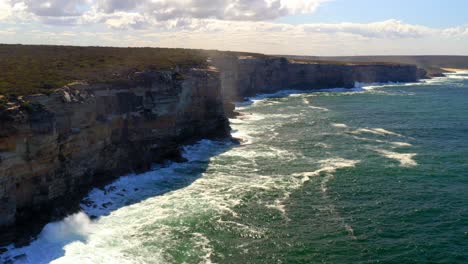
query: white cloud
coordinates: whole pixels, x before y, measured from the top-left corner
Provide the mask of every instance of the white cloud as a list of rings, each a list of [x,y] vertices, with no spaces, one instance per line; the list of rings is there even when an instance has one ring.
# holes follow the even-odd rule
[[[437,29],[419,25],[408,24],[397,20],[389,20],[370,23],[331,23],[297,24],[275,23],[274,19],[284,16],[313,13],[323,3],[329,0],[132,0],[0,0],[0,22],[5,24],[9,23],[18,28],[15,34],[0,28],[1,41],[12,43],[63,43],[83,45],[143,46],[158,46],[213,49],[224,49],[274,53],[332,55],[367,54],[407,54],[434,53],[434,50],[443,48],[447,50],[441,53],[468,53],[468,25],[443,29]],[[43,24],[52,25],[49,33],[39,34],[28,32],[29,28],[43,29]],[[71,32],[75,34],[61,35],[56,32]],[[52,27],[59,24],[63,27]]]
[[[45,1],[31,0],[0,0],[10,2],[10,7],[16,4],[23,4],[29,12],[39,17],[80,17],[90,10],[104,14],[121,13],[135,13],[161,21],[179,19],[198,18],[196,19],[211,18],[225,20],[259,21],[264,20],[270,20],[289,15],[312,13],[318,8],[320,4],[329,0],[49,0]]]
[[[145,27],[149,24],[148,20],[143,16],[137,13],[116,13],[112,15],[105,19],[105,24],[109,26],[110,28],[115,29],[126,29],[130,28],[137,29],[141,29]]]
[[[405,38],[420,38],[437,34],[448,37],[463,37],[468,36],[468,27],[449,28],[442,30],[433,29],[423,26],[407,24],[397,20],[389,20],[380,22],[368,23],[307,24],[297,25],[280,24],[267,21],[283,16],[307,13],[313,13],[322,3],[330,0],[138,0],[49,0],[45,1],[29,0],[0,0],[0,6],[7,11],[0,13],[0,19],[10,18],[17,13],[23,13],[27,11],[34,16],[27,18],[37,20],[44,24],[68,26],[73,25],[81,25],[103,24],[112,29],[156,29],[160,31],[169,29],[178,30],[186,29],[212,31],[218,32],[263,31],[283,31],[307,33],[340,34],[349,34],[366,38],[386,38],[390,39]],[[4,1],[8,1],[9,5]]]
[[[49,0],[45,1],[31,0],[9,0],[10,4],[13,6],[17,4],[23,4],[28,11],[40,17],[60,17],[81,16],[85,10],[89,8],[92,0]]]
[[[448,37],[468,37],[468,24],[466,25],[457,27],[449,28],[442,30],[443,35],[447,36]]]
[[[325,24],[318,24],[304,25],[304,29],[309,32],[332,33],[347,33],[372,38],[420,38],[431,34],[435,31],[427,27],[415,25],[407,24],[397,20],[387,20],[387,21],[364,24],[354,23]]]
[[[11,5],[4,0],[0,0],[0,21],[4,20],[10,17],[12,13],[12,9]]]

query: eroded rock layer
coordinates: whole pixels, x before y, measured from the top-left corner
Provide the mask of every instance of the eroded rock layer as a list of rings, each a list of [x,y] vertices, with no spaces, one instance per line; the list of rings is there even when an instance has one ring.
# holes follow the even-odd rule
[[[227,137],[229,133],[229,125],[223,109],[218,71],[193,69],[186,72],[154,72],[136,73],[123,83],[92,85],[84,83],[75,83],[50,96],[43,95],[24,98],[25,102],[2,112],[2,120],[0,128],[0,226],[21,225],[30,221],[46,220],[54,216],[60,216],[78,205],[77,200],[88,191],[91,186],[111,180],[115,177],[134,171],[144,171],[149,169],[152,163],[169,159],[174,160],[180,159],[180,147],[188,142],[204,138]],[[1,232],[6,235],[12,232]]]

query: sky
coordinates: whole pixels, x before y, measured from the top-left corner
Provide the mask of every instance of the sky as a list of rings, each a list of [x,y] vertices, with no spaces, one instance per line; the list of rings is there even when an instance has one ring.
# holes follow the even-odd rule
[[[42,44],[92,46],[147,47],[164,47],[231,50],[278,54],[325,56],[364,55],[468,55],[468,1],[462,0],[229,0],[45,0],[0,0],[0,43]]]

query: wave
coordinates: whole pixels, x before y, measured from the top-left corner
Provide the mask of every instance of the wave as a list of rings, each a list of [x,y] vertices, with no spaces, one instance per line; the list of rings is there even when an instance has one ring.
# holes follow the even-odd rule
[[[280,90],[280,91],[272,93],[266,93],[260,94],[250,97],[245,98],[245,101],[241,102],[235,102],[236,108],[241,108],[247,106],[249,106],[263,100],[271,98],[276,98],[285,97],[296,94],[300,94],[304,93],[304,91],[296,90]]]
[[[39,264],[52,262],[57,263],[78,263],[82,262],[105,263],[135,263],[135,261],[129,259],[124,255],[125,248],[132,248],[137,245],[124,244],[126,240],[125,236],[137,232],[142,224],[140,220],[146,223],[145,217],[149,217],[153,220],[158,219],[165,219],[175,214],[172,208],[164,208],[164,204],[172,204],[171,193],[174,189],[182,189],[199,179],[211,157],[219,154],[231,147],[233,143],[221,141],[202,140],[196,144],[184,147],[183,156],[189,161],[184,163],[171,163],[164,166],[155,166],[153,170],[139,175],[131,174],[120,178],[102,189],[93,189],[83,200],[81,205],[82,211],[68,217],[61,221],[50,223],[44,227],[39,236],[26,247],[16,248],[9,246],[7,252],[1,256],[0,262],[4,262],[17,259],[16,263],[30,263]],[[158,214],[147,214],[152,199],[160,199],[161,205],[154,208]],[[164,256],[156,254],[152,256],[160,262],[164,262]],[[218,209],[228,211],[228,206],[219,202]],[[198,238],[193,238],[194,242],[202,241]],[[200,244],[201,248],[209,249]],[[169,194],[163,198],[162,194]],[[173,241],[169,237],[167,241]],[[127,218],[132,220],[127,222]]]
[[[377,88],[391,87],[396,86],[400,86],[403,84],[401,83],[392,82],[378,83],[369,83],[355,82],[355,89],[358,89],[362,91],[368,91],[373,90]]]
[[[235,104],[236,108],[242,109],[243,108],[251,105],[256,104],[270,98],[295,97],[300,97],[304,95],[309,95],[313,93],[319,93],[330,92],[335,93],[339,92],[342,93],[361,92],[366,91],[359,86],[352,88],[339,88],[341,87],[333,88],[318,88],[302,90],[287,89],[278,91],[279,92],[257,94],[257,95],[245,98],[245,101],[241,102],[236,102]],[[324,108],[314,107],[314,109],[327,110],[329,109]],[[276,104],[275,102],[271,104]]]
[[[62,221],[50,223],[45,226],[37,239],[28,246],[24,248],[15,248],[11,245],[1,260],[6,263],[9,260],[16,259],[15,263],[33,263],[38,264],[47,263],[51,260],[59,258],[63,255],[63,248],[70,243],[81,243],[85,242],[87,238],[95,229],[95,227],[91,219],[84,212],[80,212],[67,217]]]

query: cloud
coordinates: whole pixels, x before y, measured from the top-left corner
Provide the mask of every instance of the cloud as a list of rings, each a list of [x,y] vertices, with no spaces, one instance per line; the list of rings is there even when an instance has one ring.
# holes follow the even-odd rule
[[[287,35],[295,35],[299,34],[304,35],[319,35],[342,36],[343,34],[350,35],[366,39],[408,39],[423,38],[442,34],[447,35],[462,35],[468,33],[467,28],[456,28],[440,30],[417,25],[407,24],[397,20],[389,20],[380,22],[368,23],[361,23],[311,24],[304,24],[294,25],[290,24],[269,22],[235,21],[227,21],[212,19],[190,19],[188,20],[180,21],[169,23],[159,23],[159,27],[166,24],[165,28],[177,28],[180,30],[190,30],[194,32],[216,33],[223,32],[227,34],[236,34],[250,32],[258,34],[277,32]]]
[[[107,13],[111,13],[119,11],[131,11],[135,9],[139,1],[135,0],[100,0],[97,2],[97,6],[99,10],[104,12]]]
[[[10,8],[18,3],[24,5],[29,12],[39,17],[80,17],[91,11],[95,13],[102,13],[102,15],[117,13],[136,13],[145,17],[151,18],[157,21],[165,21],[177,19],[212,19],[246,21],[257,21],[270,20],[285,16],[298,14],[313,13],[322,3],[331,0],[49,0],[45,1],[35,0],[0,0],[10,2]]]
[[[119,30],[132,28],[133,29],[142,29],[148,27],[150,22],[143,16],[137,13],[116,13],[107,17],[105,20],[105,24],[111,28],[114,29],[121,29]]]
[[[468,37],[468,25],[464,25],[466,26],[462,26],[449,28],[442,30],[442,34],[446,36],[447,37]]]
[[[420,38],[431,34],[435,31],[427,27],[415,25],[407,24],[397,20],[386,20],[388,21],[369,23],[365,24],[353,23],[325,24],[316,24],[304,25],[304,30],[308,32],[325,33],[345,33],[357,35],[370,38]]]
[[[10,17],[12,13],[12,8],[10,4],[3,0],[0,0],[0,21],[4,20]]]
[[[29,12],[40,17],[63,17],[80,16],[89,8],[91,3],[90,0],[49,0],[45,1],[31,0],[10,0],[10,4],[13,6],[17,4],[23,4]]]
[[[13,17],[17,13],[22,12],[22,17],[27,17],[27,20],[37,20],[44,24],[65,26],[103,24],[112,29],[122,30],[133,29],[154,29],[158,31],[171,30],[192,30],[218,32],[230,32],[253,31],[259,32],[284,31],[299,33],[342,35],[348,34],[365,38],[385,38],[389,39],[408,38],[421,38],[438,34],[447,37],[468,37],[468,27],[464,26],[439,30],[417,25],[408,24],[397,20],[392,20],[370,23],[345,23],[325,24],[321,23],[293,25],[274,23],[270,21],[283,16],[312,13],[323,3],[332,0],[49,0],[45,1],[31,0],[0,0],[0,7],[7,11],[0,13],[0,20]],[[29,12],[30,16],[26,16],[24,12]]]
[[[468,53],[468,25],[441,29],[405,23],[394,19],[369,23],[331,23],[291,24],[275,22],[276,18],[287,16],[313,13],[325,2],[329,0],[136,0],[0,0],[0,24],[6,26],[0,29],[1,41],[11,43],[57,43],[85,45],[138,46],[157,46],[190,48],[238,50],[282,54],[310,54],[333,55],[372,54],[410,54],[430,53],[443,47],[449,53]],[[31,29],[44,29],[43,24],[52,25],[46,28],[53,32],[72,32],[78,34],[68,36],[47,32],[40,34],[32,33]],[[6,31],[5,27],[15,27],[14,31]],[[52,26],[63,26],[56,29]]]

